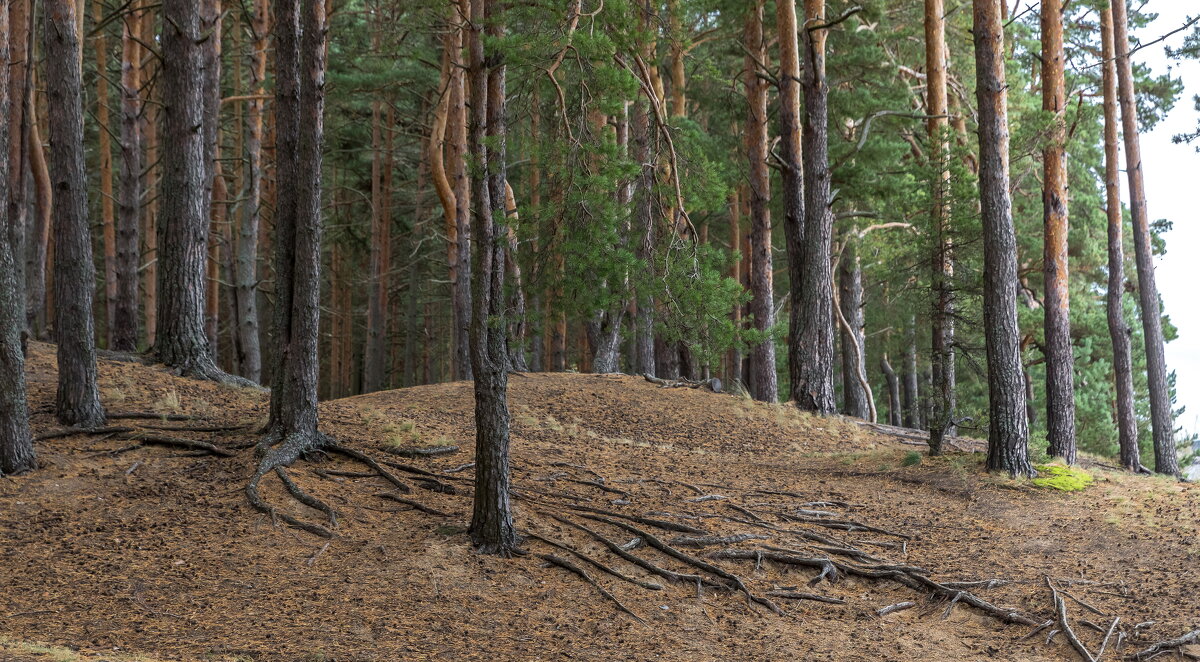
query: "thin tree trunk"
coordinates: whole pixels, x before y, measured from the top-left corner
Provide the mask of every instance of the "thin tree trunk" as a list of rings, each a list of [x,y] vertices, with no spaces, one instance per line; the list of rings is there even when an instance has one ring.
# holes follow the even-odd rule
[[[1127,8],[1124,0],[1112,3],[1117,72],[1125,148],[1126,170],[1128,178],[1140,306],[1147,357],[1147,372],[1155,457],[1155,471],[1162,474],[1180,475],[1174,437],[1174,426],[1168,382],[1162,326],[1160,301],[1157,289],[1142,164],[1137,112],[1128,29]]]
[[[49,248],[52,224],[53,196],[48,165],[37,114],[38,105],[34,98],[34,85],[30,92],[30,98],[27,108],[29,127],[30,166],[32,171],[35,195],[35,217],[32,231],[27,239],[26,294],[26,306],[27,324],[36,338],[43,339],[48,338],[48,327],[47,304]]]
[[[1108,226],[1108,277],[1106,301],[1107,322],[1113,347],[1113,366],[1116,395],[1116,412],[1121,464],[1128,470],[1136,472],[1141,470],[1133,387],[1130,330],[1124,317],[1123,294],[1125,283],[1124,264],[1123,212],[1120,194],[1119,114],[1112,10],[1110,6],[1101,12],[1101,27],[1103,47],[1103,102],[1105,125],[1105,182]]]
[[[244,141],[246,181],[236,243],[233,293],[235,313],[235,366],[240,375],[256,383],[262,380],[262,357],[260,341],[260,318],[258,308],[258,239],[262,220],[263,198],[263,142],[265,102],[263,98],[251,98],[247,104],[245,139]],[[251,20],[252,38],[249,60],[252,96],[261,97],[265,94],[269,24],[268,0],[256,0]]]
[[[113,345],[116,311],[117,285],[116,268],[117,257],[116,234],[116,221],[114,211],[112,154],[107,67],[107,38],[104,30],[99,30],[93,40],[96,58],[96,114],[99,166],[99,185],[105,273],[105,301],[106,307],[105,330],[106,344],[112,350]],[[103,19],[103,8],[101,0],[92,0],[93,22],[98,25]]]
[[[158,238],[159,196],[162,164],[158,161],[160,133],[159,127],[160,106],[152,101],[162,100],[161,92],[156,99],[147,98],[143,106],[144,135],[146,142],[145,162],[146,166],[144,191],[151,193],[144,209],[142,231],[143,240],[145,244],[142,256],[144,305],[146,343],[152,348],[157,343],[158,317]],[[154,9],[148,9],[144,12],[141,36],[144,42],[157,33]],[[141,78],[143,83],[162,73],[161,67],[156,70],[144,70]],[[142,61],[153,64],[156,60]]]
[[[220,296],[220,272],[223,231],[227,227],[228,189],[220,162],[219,144],[214,154],[210,232],[207,263],[205,317],[205,325],[210,351],[215,362],[219,359]]]
[[[1017,250],[1009,187],[1009,144],[1003,25],[1000,15],[1004,0],[973,0],[974,34],[976,61],[981,175],[979,183],[984,236],[984,321],[988,369],[990,426],[987,468],[993,471],[1004,471],[1013,476],[1034,476],[1035,472],[1028,458],[1028,427],[1020,350],[1020,333],[1017,316]]]
[[[920,428],[920,415],[919,411],[917,343],[915,329],[915,317],[910,316],[906,323],[905,348],[904,362],[901,375],[903,390],[903,414],[902,418],[904,427],[915,429]]]
[[[844,414],[870,421],[870,409],[867,393],[860,379],[860,375],[865,373],[865,325],[862,274],[854,239],[848,239],[839,262],[839,300],[842,315],[850,327],[841,329]]]
[[[117,351],[130,352],[137,350],[140,324],[139,317],[138,281],[142,195],[141,70],[141,12],[133,11],[123,19],[121,79],[122,98],[120,135],[121,149],[121,165],[119,177],[118,217],[116,223],[116,292],[110,343],[110,348]]]
[[[804,168],[802,244],[789,243],[789,256],[795,255],[798,248],[800,284],[793,283],[792,295],[791,340],[789,351],[792,397],[800,409],[823,415],[835,413],[836,405],[833,384],[833,346],[832,277],[830,259],[833,217],[829,208],[831,174],[828,161],[828,89],[825,72],[825,43],[828,29],[819,26],[825,21],[825,0],[805,0],[805,23],[802,42],[805,50],[803,84],[805,103],[803,139]]]
[[[506,340],[510,365],[511,369],[521,372],[529,371],[525,355],[526,315],[526,300],[521,268],[517,258],[518,254],[518,239],[514,228],[510,225],[507,229],[507,239],[508,249],[505,267],[511,280],[512,299],[511,310],[511,320],[508,327]],[[506,180],[504,192],[505,212],[509,222],[514,223],[519,221],[518,211],[513,190]]]
[[[25,378],[22,336],[25,323],[24,308],[18,283],[16,254],[19,244],[7,242],[0,249],[0,476],[23,473],[37,468],[32,436],[30,430]],[[7,131],[0,128],[0,153],[10,154],[10,142],[21,142],[21,122],[11,122],[14,115],[12,106],[21,106],[21,97],[14,98],[13,92],[21,89],[24,85],[10,85],[9,75],[24,76],[22,67],[12,67],[12,54],[21,55],[22,48],[8,49],[9,45],[24,40],[24,36],[10,34],[9,9],[0,5],[0,42],[4,47],[0,47],[0,117],[11,119]],[[0,187],[0,207],[5,217],[0,230],[19,221],[21,216],[9,204],[10,187]],[[10,168],[20,170],[23,159],[9,159],[0,164],[0,181],[12,182]],[[19,3],[14,7],[15,33],[23,33],[25,29],[23,8]]]
[[[903,423],[901,415],[902,408],[900,392],[900,383],[894,370],[889,361],[886,351],[880,358],[880,366],[885,377],[888,394],[888,425],[899,426]]]
[[[742,267],[743,257],[741,243],[741,195],[742,189],[740,185],[732,191],[730,203],[730,246],[733,259],[731,267],[730,278],[740,286],[743,280],[742,275]],[[735,343],[729,352],[727,377],[730,383],[740,381],[743,368],[743,357],[740,345]],[[735,329],[740,333],[742,326],[742,305],[740,301],[733,306],[731,317]],[[733,134],[740,133],[735,122]]]
[[[26,310],[26,253],[28,249],[31,171],[30,154],[30,115],[27,111],[32,97],[30,56],[33,50],[34,23],[29,0],[14,0],[8,4],[9,46],[8,118],[10,130],[8,149],[9,162],[8,179],[7,233],[13,261],[15,289],[13,303],[19,310],[19,327],[23,333],[29,330]]]
[[[474,208],[472,230],[475,246],[472,284],[471,355],[474,378],[476,437],[475,493],[469,534],[479,552],[507,556],[517,551],[518,541],[511,508],[511,480],[509,464],[509,413],[507,403],[506,303],[504,297],[506,232],[502,216],[497,220],[492,211],[504,208],[505,166],[506,102],[505,67],[502,55],[490,44],[485,52],[482,25],[487,22],[489,39],[503,34],[494,5],[487,0],[473,0],[468,33],[470,96],[469,149],[477,168],[473,169]]]
[[[751,235],[750,287],[752,295],[749,310],[756,331],[764,336],[750,348],[750,392],[755,399],[773,403],[779,398],[775,358],[775,343],[769,333],[774,325],[773,267],[770,210],[770,177],[768,169],[768,139],[767,82],[758,76],[756,60],[766,65],[767,59],[766,40],[763,33],[764,0],[756,0],[754,7],[749,10],[745,34],[746,47],[749,52],[745,61],[745,85],[749,110],[747,122],[746,141],[749,164]]]
[[[87,213],[87,192],[84,171],[83,126],[81,62],[75,55],[79,47],[75,2],[71,0],[48,0],[44,7],[44,25],[50,142],[51,146],[50,173],[57,196],[53,211],[54,236],[55,331],[58,348],[58,389],[55,412],[61,423],[83,427],[97,427],[105,422],[105,414],[99,399],[95,356],[93,312],[94,267]]]
[[[930,361],[933,383],[930,396],[929,455],[941,455],[944,438],[955,434],[956,377],[954,339],[955,335],[953,274],[954,270],[953,242],[949,226],[950,212],[949,131],[947,81],[948,54],[945,37],[945,13],[943,0],[925,0],[926,76],[926,108],[930,158],[938,169],[932,180],[931,223],[934,245],[931,268],[933,305],[931,330],[932,342]]]
[[[1068,262],[1068,179],[1066,157],[1067,128],[1066,123],[1065,55],[1063,48],[1063,15],[1061,3],[1047,2],[1041,9],[1043,110],[1054,115],[1050,139],[1043,151],[1044,178],[1043,187],[1045,296],[1044,302],[1045,324],[1047,429],[1050,456],[1063,458],[1068,464],[1076,464],[1076,453],[1073,354],[1071,337]]]
[[[387,249],[386,244],[390,239],[389,228],[385,228],[383,208],[385,204],[383,166],[385,159],[383,144],[383,113],[382,102],[377,100],[372,105],[371,236],[369,262],[367,320],[364,368],[364,392],[369,393],[383,389],[386,374],[387,314],[387,290],[386,273],[389,267],[386,260]],[[377,25],[372,38],[376,51],[380,45]]]
[[[452,79],[448,129],[450,176],[455,193],[456,211],[455,255],[456,279],[452,285],[455,289],[452,302],[454,307],[455,379],[467,380],[472,378],[472,363],[470,345],[470,333],[472,309],[471,206],[472,189],[467,165],[468,147],[468,114],[464,67],[462,59],[462,30],[455,30],[459,33],[458,48],[452,52]],[[461,18],[471,15],[470,0],[459,0]]]

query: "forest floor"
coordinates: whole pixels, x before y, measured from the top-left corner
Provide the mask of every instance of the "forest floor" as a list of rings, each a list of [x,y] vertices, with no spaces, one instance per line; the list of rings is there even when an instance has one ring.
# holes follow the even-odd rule
[[[784,407],[686,388],[663,389],[636,377],[571,374],[513,375],[510,382],[516,515],[529,555],[507,559],[474,554],[464,531],[469,521],[473,403],[470,383],[440,384],[322,403],[322,428],[346,446],[381,461],[407,494],[361,462],[336,453],[299,462],[287,472],[301,489],[332,506],[339,516],[332,540],[286,526],[252,509],[243,490],[254,468],[254,429],[264,422],[268,396],[261,392],[181,379],[156,367],[101,360],[101,394],[108,411],[188,415],[197,420],[114,419],[109,425],[212,443],[227,456],[130,440],[129,432],[59,437],[38,442],[39,471],[0,481],[0,660],[544,660],[1080,660],[1055,623],[1028,637],[1034,626],[1056,618],[1049,582],[1066,596],[1063,603],[1075,635],[1096,655],[1114,618],[1121,618],[1104,654],[1110,660],[1200,627],[1200,487],[1089,466],[1097,481],[1085,491],[1065,493],[981,473],[980,443],[960,440],[958,452],[909,466],[921,442],[837,418],[815,419]],[[28,369],[35,431],[42,436],[58,429],[51,414],[55,388],[53,346],[33,344]],[[301,521],[329,526],[327,515],[302,505],[270,474],[260,490],[267,501]],[[388,447],[460,447],[447,454],[406,459],[386,452]],[[639,567],[569,521],[621,546],[637,537],[662,546],[628,547]],[[566,545],[626,577],[620,578],[545,540]],[[645,568],[703,577],[671,582]],[[905,601],[916,605],[880,616],[876,610]],[[831,602],[783,597],[808,592]],[[379,494],[408,499],[423,511]]]

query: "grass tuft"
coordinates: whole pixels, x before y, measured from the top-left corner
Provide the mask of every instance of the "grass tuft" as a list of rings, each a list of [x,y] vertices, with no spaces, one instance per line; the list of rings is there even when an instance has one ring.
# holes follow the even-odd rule
[[[1043,464],[1035,466],[1040,476],[1030,481],[1034,486],[1068,492],[1081,491],[1093,484],[1095,479],[1091,474],[1084,470],[1059,464]]]

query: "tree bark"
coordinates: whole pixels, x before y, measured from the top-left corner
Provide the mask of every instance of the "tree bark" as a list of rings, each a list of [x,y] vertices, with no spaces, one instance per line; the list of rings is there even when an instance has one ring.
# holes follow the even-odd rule
[[[376,100],[372,105],[371,239],[369,261],[367,320],[364,366],[364,385],[363,392],[368,393],[383,390],[386,377],[388,282],[387,245],[390,241],[390,228],[385,226],[384,164],[386,157],[383,142],[383,102]],[[374,25],[372,39],[377,52],[380,45],[379,28]]]
[[[87,196],[84,163],[81,61],[76,55],[80,43],[77,28],[76,4],[71,0],[48,0],[44,7],[44,25],[49,122],[48,126],[51,145],[50,172],[55,198],[53,213],[54,239],[55,334],[58,345],[58,387],[55,412],[61,423],[82,427],[98,427],[106,421],[97,387],[93,314],[94,265],[87,213]]]
[[[1069,465],[1076,462],[1075,414],[1073,360],[1069,305],[1068,245],[1069,203],[1066,147],[1067,135],[1066,118],[1065,57],[1063,46],[1063,16],[1061,3],[1048,2],[1041,9],[1043,110],[1054,115],[1049,142],[1043,150],[1043,199],[1044,233],[1046,392],[1049,453],[1052,457],[1062,457]]]
[[[268,0],[255,0],[253,16],[250,20],[252,38],[248,67],[250,73],[252,94],[256,97],[247,102],[246,125],[244,145],[246,178],[245,189],[242,196],[244,200],[236,239],[233,294],[235,315],[235,343],[234,352],[236,369],[240,375],[256,383],[262,380],[262,357],[260,339],[260,317],[258,309],[258,239],[262,220],[263,198],[263,141],[265,100],[261,98],[265,93],[269,24]]]
[[[506,340],[510,369],[520,372],[529,371],[525,350],[525,341],[527,322],[526,299],[521,267],[517,257],[519,245],[515,229],[510,224],[507,228],[507,249],[505,260],[506,275],[511,281],[511,318],[508,326]],[[513,190],[509,182],[505,181],[504,196],[505,216],[513,224],[520,220]]]
[[[733,258],[731,268],[730,278],[740,286],[742,282],[743,260],[741,241],[742,233],[741,224],[741,195],[742,189],[740,185],[731,192],[730,206],[730,247]],[[743,356],[740,345],[736,343],[729,349],[727,378],[730,384],[741,380],[743,368]],[[742,304],[739,300],[733,307],[731,318],[735,329],[740,333],[742,326]],[[740,133],[735,122],[733,135]]]
[[[931,219],[934,248],[931,265],[933,306],[931,325],[931,370],[933,382],[930,400],[931,410],[929,425],[929,455],[941,455],[944,437],[955,434],[956,377],[954,341],[955,334],[953,274],[954,266],[953,243],[949,227],[950,211],[949,135],[947,80],[948,54],[945,37],[945,12],[943,0],[925,0],[926,76],[926,109],[931,159],[938,168],[932,180]]]
[[[104,30],[99,30],[93,40],[96,58],[96,114],[99,166],[99,186],[105,274],[105,303],[106,307],[105,334],[108,348],[112,349],[113,345],[116,311],[117,285],[116,268],[117,258],[116,221],[114,212],[112,151],[108,85],[107,66],[107,38]],[[103,19],[103,9],[101,0],[92,0],[93,22],[98,25]]]
[[[848,239],[839,262],[839,299],[842,315],[850,327],[849,331],[845,328],[841,328],[843,398],[844,402],[843,412],[847,415],[867,420],[871,417],[868,395],[860,379],[860,375],[865,373],[865,324],[862,273],[854,239]]]
[[[917,346],[915,316],[910,316],[906,322],[905,349],[904,362],[901,375],[902,385],[903,414],[902,418],[904,427],[917,430],[921,427],[920,404],[918,389]]]
[[[1120,176],[1119,117],[1112,7],[1101,12],[1101,27],[1103,47],[1103,92],[1105,160],[1105,177],[1108,249],[1108,278],[1106,300],[1107,323],[1113,347],[1113,366],[1116,397],[1116,413],[1121,465],[1129,471],[1138,472],[1141,468],[1133,387],[1130,330],[1124,317],[1123,292],[1125,287],[1123,222],[1123,213],[1119,180]]]
[[[518,536],[513,522],[509,460],[509,412],[507,404],[508,365],[506,344],[505,259],[507,236],[502,215],[493,215],[493,210],[504,208],[506,176],[506,68],[502,56],[490,42],[485,51],[482,26],[487,23],[489,39],[503,34],[495,4],[486,0],[473,0],[468,32],[470,99],[469,148],[476,167],[472,169],[474,208],[471,227],[475,246],[472,274],[471,356],[474,379],[476,436],[475,494],[469,534],[479,552],[506,556],[518,552]]]
[[[1003,0],[973,0],[974,38],[976,61],[980,151],[980,194],[984,236],[984,322],[987,353],[990,416],[987,467],[993,471],[1004,471],[1013,476],[1032,476],[1036,473],[1028,457],[1028,430],[1022,374],[1017,313],[1017,249],[1009,189],[1009,143],[1003,26],[1001,15]]]
[[[747,17],[745,43],[748,53],[745,62],[745,82],[748,107],[746,145],[749,163],[750,216],[751,230],[750,288],[752,296],[749,307],[755,330],[764,336],[749,348],[750,392],[757,401],[775,402],[778,398],[778,387],[774,339],[769,335],[774,325],[773,265],[770,211],[770,178],[767,161],[769,147],[767,93],[768,82],[758,76],[756,59],[766,65],[767,51],[763,28],[764,0],[756,0]],[[794,34],[794,5],[792,5],[793,26],[790,31]],[[788,28],[780,27],[782,34]],[[781,4],[791,5],[789,0]]]
[[[880,366],[885,377],[888,394],[888,421],[889,425],[900,426],[902,423],[901,411],[902,407],[900,393],[900,384],[896,374],[889,361],[886,351],[880,358]]]
[[[0,476],[22,473],[36,469],[37,465],[29,422],[22,342],[25,320],[21,290],[18,286],[16,252],[20,244],[8,242],[0,248]],[[14,99],[13,92],[21,89],[24,85],[10,85],[10,74],[23,75],[22,67],[11,67],[13,53],[20,55],[22,48],[10,48],[18,39],[24,42],[24,36],[12,37],[8,8],[0,7],[0,117],[11,119],[6,129],[0,127],[0,153],[9,154],[10,142],[20,142],[22,122],[12,122],[14,105],[21,106],[20,96]],[[6,216],[0,230],[19,221],[22,215],[9,205],[10,187],[0,187],[0,208]],[[0,164],[0,181],[12,182],[10,168],[20,170],[23,159],[9,159]],[[25,31],[24,13],[14,10],[16,33]]]
[[[34,97],[35,86],[31,77],[31,85],[28,104],[26,108],[29,126],[30,167],[32,171],[35,195],[35,215],[34,222],[26,242],[26,307],[27,325],[35,337],[43,339],[48,337],[49,320],[47,315],[48,261],[52,225],[53,195],[46,155],[42,140],[37,113],[38,105]]]
[[[801,32],[805,51],[803,81],[805,105],[803,133],[804,173],[804,219],[799,245],[789,241],[789,259],[798,254],[799,288],[794,281],[789,356],[792,397],[800,409],[822,415],[836,413],[836,405],[833,384],[833,330],[831,253],[833,217],[829,208],[831,174],[828,161],[828,90],[825,71],[825,43],[828,30],[820,26],[825,20],[825,0],[805,0],[805,23]]]
[[[157,341],[158,317],[158,238],[159,196],[162,164],[158,160],[161,134],[159,121],[161,114],[159,103],[163,96],[161,92],[147,97],[143,106],[143,134],[145,138],[145,160],[146,166],[144,190],[152,193],[144,206],[143,213],[142,237],[145,244],[142,254],[142,263],[146,265],[142,272],[144,299],[143,305],[146,342],[152,349]],[[148,7],[144,13],[141,34],[144,44],[156,34],[155,11]],[[141,77],[143,82],[153,79],[163,72],[161,68],[155,69],[151,68],[157,60],[150,60]],[[160,89],[156,84],[154,90]]]
[[[205,329],[205,280],[211,206],[212,147],[215,143],[209,124],[213,120],[210,100],[213,60],[205,53],[201,9],[198,3],[182,0],[164,0],[163,5],[162,47],[163,122],[164,144],[162,159],[161,217],[158,223],[158,289],[169,296],[158,296],[157,327],[154,354],[159,361],[183,375],[207,379],[220,379],[223,375],[216,366],[211,353]]]
[[[1174,439],[1174,424],[1169,391],[1162,326],[1160,301],[1157,289],[1144,181],[1128,29],[1127,7],[1124,0],[1118,0],[1112,4],[1117,73],[1125,149],[1126,169],[1128,180],[1141,314],[1147,355],[1147,369],[1155,458],[1155,471],[1162,474],[1180,475]]]
[[[141,11],[132,11],[123,18],[121,78],[121,114],[120,137],[121,163],[118,186],[118,216],[116,222],[116,283],[110,349],[129,353],[137,350],[140,326],[138,288],[142,198],[141,67]]]

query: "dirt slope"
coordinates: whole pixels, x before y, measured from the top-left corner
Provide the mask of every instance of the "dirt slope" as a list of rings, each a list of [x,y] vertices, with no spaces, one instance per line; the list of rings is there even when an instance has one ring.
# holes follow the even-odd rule
[[[1040,623],[1052,615],[1046,578],[1103,615],[1066,599],[1073,628],[1095,654],[1103,637],[1082,621],[1105,628],[1120,615],[1123,652],[1200,627],[1199,490],[1193,486],[1096,470],[1098,483],[1082,493],[1059,493],[980,475],[977,452],[901,467],[912,444],[841,420],[807,418],[788,408],[687,389],[662,389],[633,377],[562,374],[515,376],[511,380],[517,520],[522,529],[573,548],[656,591],[623,581],[538,539],[529,539],[525,558],[501,559],[474,555],[464,533],[470,510],[470,470],[451,471],[471,461],[473,403],[469,383],[442,384],[323,403],[322,427],[349,447],[408,467],[390,469],[427,513],[376,495],[397,490],[362,464],[340,456],[314,458],[290,469],[296,483],[337,510],[340,522],[332,541],[279,525],[249,508],[242,490],[254,466],[251,427],[262,422],[267,400],[262,393],[178,379],[156,368],[104,361],[101,366],[102,395],[109,410],[191,414],[202,421],[113,421],[113,425],[248,427],[214,432],[156,431],[234,449],[233,457],[218,457],[93,435],[40,441],[40,471],[0,482],[0,659],[169,660],[783,660],[1077,660],[1063,636],[1022,638],[1032,627],[1005,623],[975,608],[885,579],[843,578],[811,584],[819,571],[759,558],[715,560],[711,553],[791,550],[791,556],[833,559],[858,568],[920,567],[936,582],[1004,579],[1003,586],[969,588],[974,595]],[[750,595],[714,586],[715,576],[644,546],[631,553],[663,569],[706,577],[706,585],[670,582],[614,555],[596,538],[553,517],[565,518],[622,545],[636,535],[578,507],[650,519],[650,524],[618,520],[744,581]],[[36,345],[28,368],[37,433],[57,429],[49,412],[54,396],[53,347]],[[263,481],[263,495],[282,511],[321,525],[326,516],[297,503],[274,478]],[[714,536],[770,536],[697,548],[662,527],[667,521]],[[459,445],[457,452],[421,460],[385,454],[387,446]],[[626,614],[580,577],[539,557],[548,554],[571,560],[642,621]],[[819,594],[842,604],[768,596],[778,590]],[[830,521],[853,521],[880,529],[849,531],[829,528]],[[456,494],[422,489],[423,470]],[[56,644],[79,652],[38,653],[29,642]],[[917,607],[878,617],[876,609],[906,601]]]

